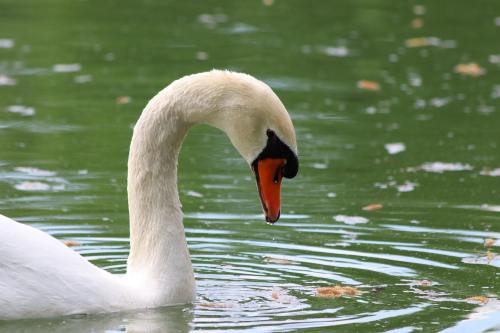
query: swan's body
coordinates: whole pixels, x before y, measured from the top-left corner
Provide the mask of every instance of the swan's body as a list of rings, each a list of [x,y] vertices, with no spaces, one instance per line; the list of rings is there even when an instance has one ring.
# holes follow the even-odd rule
[[[278,98],[267,85],[247,75],[221,71],[213,71],[185,77],[176,81],[160,92],[148,103],[134,129],[128,164],[128,194],[130,221],[130,252],[126,275],[113,275],[95,266],[51,236],[36,229],[0,215],[0,319],[32,318],[85,313],[96,313],[188,303],[195,299],[195,283],[183,227],[181,207],[177,191],[177,159],[183,139],[189,128],[196,123],[208,123],[224,131],[237,149],[256,172],[258,185],[266,215],[274,215],[268,219],[273,223],[279,216],[279,185],[276,179],[278,211],[273,213],[271,207],[276,200],[274,189],[268,190],[265,184],[266,170],[263,160],[286,161],[271,171],[293,177],[297,171],[295,132],[287,112]]]

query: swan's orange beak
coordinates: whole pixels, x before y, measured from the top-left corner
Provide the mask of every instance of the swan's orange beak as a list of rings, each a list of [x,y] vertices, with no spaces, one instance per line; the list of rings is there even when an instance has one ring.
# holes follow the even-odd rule
[[[258,188],[263,209],[266,216],[266,221],[270,223],[276,222],[280,216],[280,189],[283,176],[283,168],[286,163],[286,159],[274,158],[267,158],[258,161],[256,170],[255,171]]]

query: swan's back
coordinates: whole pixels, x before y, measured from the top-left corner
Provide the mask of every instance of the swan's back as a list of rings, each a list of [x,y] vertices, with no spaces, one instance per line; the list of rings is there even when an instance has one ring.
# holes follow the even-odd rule
[[[17,222],[0,214],[0,319],[7,319],[35,317],[47,317],[64,314],[107,312],[111,310],[118,304],[124,304],[127,296],[120,278],[100,269],[53,237],[37,229]]]

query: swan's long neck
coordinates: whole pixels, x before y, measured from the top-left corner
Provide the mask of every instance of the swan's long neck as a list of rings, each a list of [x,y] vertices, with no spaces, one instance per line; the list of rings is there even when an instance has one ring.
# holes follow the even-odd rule
[[[218,71],[213,71],[185,77],[174,82],[155,96],[147,105],[135,127],[130,149],[128,168],[128,197],[130,220],[130,237],[131,247],[127,270],[127,275],[152,284],[157,283],[156,288],[160,294],[171,295],[178,293],[194,293],[194,279],[182,221],[182,213],[177,188],[177,160],[182,142],[189,128],[196,123],[207,123],[223,130],[237,149],[250,164],[261,151],[266,143],[266,128],[272,128],[285,137],[293,138],[292,146],[295,146],[293,127],[284,107],[268,86],[248,75]]]
[[[143,112],[135,127],[130,149],[128,165],[128,198],[130,221],[130,253],[128,261],[127,275],[149,284],[160,299],[162,293],[174,299],[184,299],[182,293],[194,293],[194,279],[182,221],[182,212],[177,187],[177,161],[183,139],[192,122],[188,121],[184,108],[191,108],[188,101],[182,101],[182,105],[172,95],[172,89],[166,88],[151,100]]]

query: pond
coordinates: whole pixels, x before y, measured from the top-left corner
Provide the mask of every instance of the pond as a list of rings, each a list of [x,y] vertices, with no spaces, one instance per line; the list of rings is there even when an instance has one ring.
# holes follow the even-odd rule
[[[315,2],[294,0],[232,1],[33,1],[1,0],[0,9],[0,213],[74,243],[73,248],[95,264],[113,273],[124,273],[129,248],[126,185],[126,162],[133,125],[148,100],[167,84],[184,75],[219,68],[249,73],[269,84],[281,98],[292,117],[297,133],[301,168],[297,178],[283,182],[282,217],[274,227],[264,222],[252,173],[222,132],[205,126],[195,127],[186,138],[180,158],[179,189],[185,215],[184,222],[198,287],[198,298],[195,305],[94,316],[0,322],[0,331],[95,332],[294,332],[500,332],[500,117],[498,108],[500,95],[500,2],[473,3],[464,0],[420,1],[347,0]],[[317,288],[339,285],[354,287],[356,296],[322,297]]]

